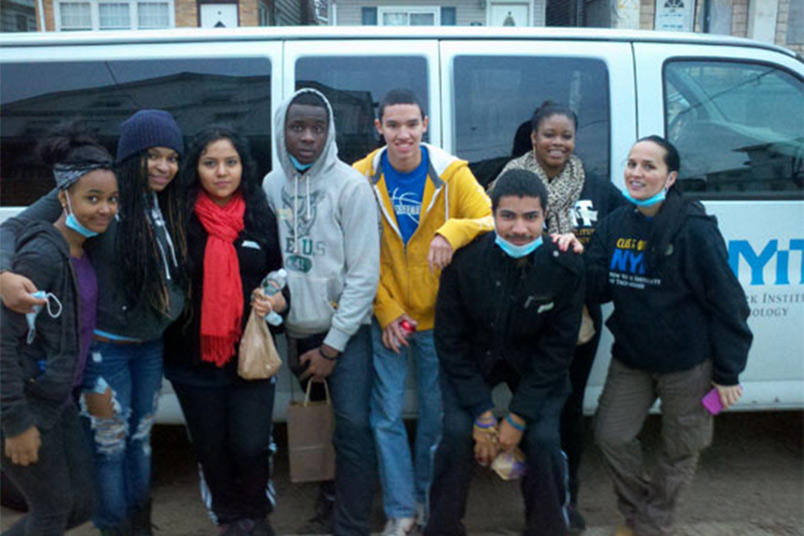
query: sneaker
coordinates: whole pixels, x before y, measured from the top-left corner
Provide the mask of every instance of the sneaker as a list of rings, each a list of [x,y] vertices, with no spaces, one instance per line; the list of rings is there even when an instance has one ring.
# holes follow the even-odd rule
[[[423,532],[428,520],[425,505],[424,503],[417,503],[416,509],[417,511],[416,518],[416,522],[421,532]]]
[[[568,507],[569,527],[569,531],[571,535],[575,535],[580,534],[586,530],[586,525],[585,520],[581,514],[577,509],[575,505],[570,504]]]
[[[392,518],[388,520],[381,536],[405,536],[411,533],[416,525],[415,518]]]

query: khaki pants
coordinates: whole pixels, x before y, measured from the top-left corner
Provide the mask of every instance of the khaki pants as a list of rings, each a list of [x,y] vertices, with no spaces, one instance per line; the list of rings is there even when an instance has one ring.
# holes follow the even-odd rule
[[[627,367],[616,359],[612,359],[604,389],[600,399],[595,424],[595,436],[613,480],[619,508],[627,523],[638,536],[670,535],[673,531],[673,515],[680,492],[693,478],[701,450],[711,443],[714,419],[701,404],[701,400],[711,387],[712,362],[708,360],[688,370],[671,373],[652,373]],[[662,415],[661,446],[656,465],[649,473],[644,466],[641,444],[637,438],[649,410],[657,398],[661,398]]]

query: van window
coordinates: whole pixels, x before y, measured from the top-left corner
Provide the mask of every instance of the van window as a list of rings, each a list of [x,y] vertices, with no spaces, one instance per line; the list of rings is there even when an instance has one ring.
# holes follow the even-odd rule
[[[379,146],[381,141],[373,123],[380,102],[388,91],[399,88],[410,89],[417,95],[425,109],[425,114],[429,110],[427,64],[425,57],[403,56],[317,56],[299,58],[296,63],[296,89],[311,87],[320,90],[332,104],[336,125],[336,139],[341,160],[350,164],[362,158]]]
[[[604,177],[609,177],[609,134],[610,130],[608,76],[606,64],[599,60],[556,57],[500,56],[457,56],[454,61],[454,95],[453,112],[457,155],[469,162],[480,184],[486,185],[497,176],[506,162],[514,156],[518,156],[531,148],[529,121],[534,111],[543,101],[550,100],[570,107],[578,115],[578,128],[576,136],[576,153],[583,162],[586,173]]]
[[[802,81],[790,73],[769,65],[740,62],[705,61],[671,61],[664,66],[666,137],[679,148],[682,164],[679,179],[685,190],[723,197],[756,194],[788,195],[802,192],[804,140],[804,97]]]
[[[226,123],[249,138],[260,175],[268,172],[271,165],[271,61],[266,58],[229,58],[203,60],[181,59],[32,63],[5,63],[0,66],[0,172],[0,206],[26,206],[54,187],[52,174],[42,165],[35,148],[46,132],[60,122],[77,119],[86,120],[104,145],[114,155],[120,123],[136,111],[145,108],[160,108],[172,112],[182,129],[187,144],[199,130],[213,123]]]

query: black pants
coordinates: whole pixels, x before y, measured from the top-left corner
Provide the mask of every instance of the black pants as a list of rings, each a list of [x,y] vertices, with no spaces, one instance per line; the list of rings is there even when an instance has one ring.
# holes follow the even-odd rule
[[[589,309],[595,329],[595,334],[591,340],[583,345],[576,346],[570,369],[570,378],[572,390],[564,406],[561,416],[561,438],[562,448],[567,457],[569,490],[571,504],[577,504],[579,485],[579,469],[581,462],[584,439],[584,424],[583,405],[585,390],[598,347],[602,326],[600,306],[590,306]]]
[[[202,387],[174,382],[173,386],[182,407],[195,454],[203,471],[203,478],[212,499],[206,503],[219,524],[227,524],[242,519],[264,519],[273,509],[273,494],[268,492],[271,469],[272,418],[275,386],[272,380],[259,380],[214,387]]]
[[[28,504],[29,512],[3,534],[7,536],[31,535],[42,536],[62,536],[67,530],[80,525],[89,520],[93,510],[95,498],[94,493],[95,488],[92,457],[87,438],[80,421],[76,407],[71,404],[65,406],[59,420],[48,430],[39,429],[41,442],[38,462],[28,466],[15,465],[3,452],[2,461],[4,472],[22,492]],[[4,452],[5,436],[2,440]]]
[[[528,425],[520,445],[526,456],[527,473],[520,483],[525,503],[526,528],[522,533],[527,536],[564,536],[567,532],[565,473],[566,467],[560,444],[559,417],[566,395],[562,394],[546,401],[538,419]],[[468,493],[476,463],[474,457],[474,442],[472,438],[473,417],[469,411],[461,407],[450,382],[442,372],[440,381],[444,406],[443,428],[442,437],[436,450],[433,479],[430,490],[430,518],[424,532],[425,536],[463,536],[467,534],[463,521],[465,516]]]

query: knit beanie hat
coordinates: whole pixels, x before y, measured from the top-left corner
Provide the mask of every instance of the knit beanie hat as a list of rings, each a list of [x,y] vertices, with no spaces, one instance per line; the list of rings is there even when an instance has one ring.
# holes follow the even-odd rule
[[[174,150],[181,155],[184,151],[184,144],[180,129],[172,115],[166,111],[154,109],[146,109],[137,112],[121,124],[117,153],[117,162],[121,162],[132,156],[152,147],[166,147]]]

